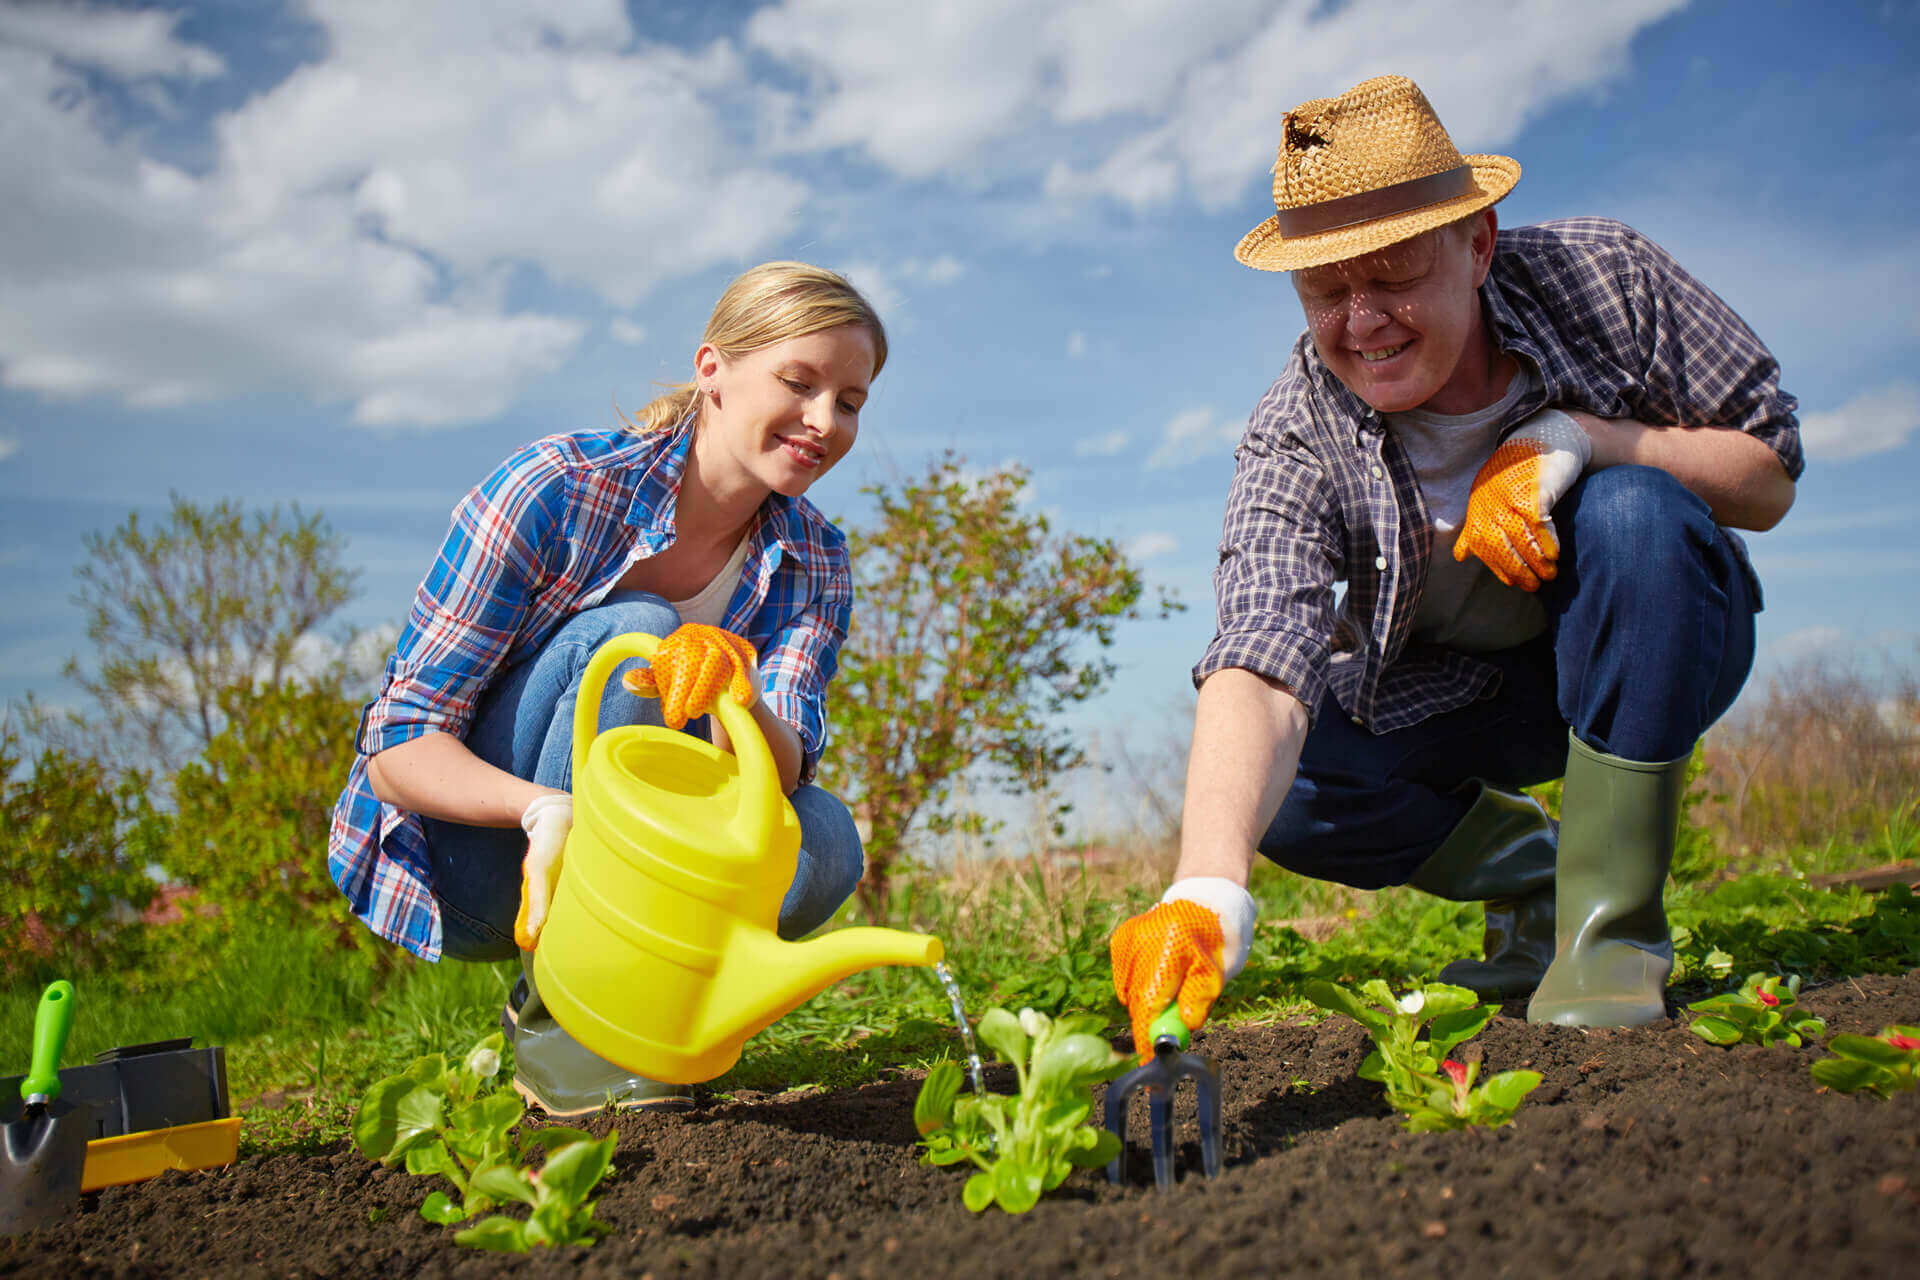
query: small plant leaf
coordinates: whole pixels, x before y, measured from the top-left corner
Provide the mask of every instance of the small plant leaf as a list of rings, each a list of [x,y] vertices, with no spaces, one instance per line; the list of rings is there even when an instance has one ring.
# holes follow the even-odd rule
[[[1044,1170],[1016,1158],[1002,1157],[993,1170],[994,1200],[1008,1213],[1024,1213],[1035,1205],[1043,1191]]]
[[[1122,1143],[1114,1133],[1104,1128],[1088,1129],[1081,1131],[1093,1135],[1093,1144],[1077,1146],[1069,1151],[1068,1158],[1076,1167],[1095,1168],[1108,1164],[1121,1153]]]
[[[487,1166],[474,1172],[469,1184],[472,1192],[485,1195],[498,1202],[517,1201],[531,1205],[537,1201],[538,1197],[529,1175],[524,1171],[508,1164],[502,1163]]]
[[[978,1172],[969,1178],[963,1189],[963,1202],[966,1208],[976,1213],[981,1211],[993,1203],[995,1191],[995,1179],[990,1173]]]
[[[1840,1092],[1855,1092],[1872,1085],[1888,1073],[1871,1063],[1841,1058],[1819,1060],[1811,1065],[1810,1072],[1820,1084]]]
[[[1098,1036],[1083,1033],[1062,1037],[1057,1034],[1049,1040],[1035,1062],[1032,1087],[1042,1094],[1077,1084],[1089,1084],[1102,1078],[1116,1065],[1126,1063],[1127,1059],[1117,1054],[1109,1044]]]
[[[1540,1085],[1543,1078],[1540,1072],[1528,1070],[1517,1070],[1496,1074],[1480,1086],[1482,1097],[1505,1111],[1516,1110],[1527,1094]]]
[[[962,1084],[962,1070],[956,1062],[942,1062],[930,1069],[917,1096],[914,1111],[915,1128],[921,1137],[952,1124],[954,1105]]]
[[[1028,1037],[1015,1016],[1003,1008],[995,1007],[988,1010],[981,1018],[976,1027],[977,1038],[993,1049],[1003,1062],[1024,1066],[1028,1049]]]
[[[1690,1027],[1694,1034],[1711,1043],[1722,1046],[1737,1044],[1744,1038],[1742,1028],[1729,1018],[1713,1014],[1704,1014],[1693,1021]]]
[[[457,1244],[503,1253],[526,1253],[530,1250],[525,1237],[524,1223],[504,1215],[493,1215],[455,1234],[454,1239]]]
[[[422,1218],[437,1225],[445,1226],[463,1221],[469,1216],[462,1207],[454,1204],[445,1192],[436,1190],[429,1195],[420,1207],[419,1213]]]
[[[548,1194],[560,1198],[570,1205],[579,1205],[608,1170],[616,1143],[616,1137],[611,1135],[598,1142],[577,1142],[561,1148],[551,1154],[540,1173],[540,1184]]]

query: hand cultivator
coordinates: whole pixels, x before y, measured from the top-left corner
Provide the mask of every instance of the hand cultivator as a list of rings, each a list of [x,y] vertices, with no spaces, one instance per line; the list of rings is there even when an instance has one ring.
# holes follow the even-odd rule
[[[1211,1060],[1184,1051],[1190,1040],[1176,1008],[1171,1006],[1152,1023],[1153,1060],[1121,1076],[1109,1086],[1105,1104],[1105,1127],[1120,1140],[1121,1150],[1107,1166],[1109,1181],[1117,1184],[1125,1182],[1126,1107],[1132,1095],[1143,1088],[1147,1090],[1152,1158],[1157,1189],[1167,1191],[1173,1182],[1172,1096],[1182,1078],[1195,1082],[1203,1171],[1209,1179],[1220,1172],[1219,1133],[1220,1104],[1218,1070]]]

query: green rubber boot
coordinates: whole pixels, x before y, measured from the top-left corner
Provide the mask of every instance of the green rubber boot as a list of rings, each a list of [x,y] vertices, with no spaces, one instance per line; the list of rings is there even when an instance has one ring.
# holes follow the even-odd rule
[[[680,1110],[693,1106],[691,1086],[663,1083],[634,1073],[592,1053],[562,1028],[541,999],[533,979],[531,953],[522,952],[522,976],[510,996],[501,1022],[509,1031],[515,1057],[514,1089],[523,1099],[557,1119],[579,1119],[609,1108],[616,1110]]]
[[[1525,795],[1502,791],[1479,782],[1479,793],[1466,815],[1410,880],[1411,885],[1447,900],[1484,902],[1484,960],[1464,959],[1448,964],[1438,980],[1468,988],[1484,998],[1505,1000],[1527,994],[1538,985],[1554,955],[1554,877],[1556,844],[1554,824],[1537,802]]]
[[[1663,904],[1664,887],[1672,859],[1691,752],[1667,763],[1633,761],[1598,752],[1570,734],[1571,745],[1563,792],[1556,897],[1558,924],[1556,956],[1529,1004],[1529,1022],[1598,1027],[1641,1026],[1667,1017],[1664,989],[1673,964],[1673,948]]]

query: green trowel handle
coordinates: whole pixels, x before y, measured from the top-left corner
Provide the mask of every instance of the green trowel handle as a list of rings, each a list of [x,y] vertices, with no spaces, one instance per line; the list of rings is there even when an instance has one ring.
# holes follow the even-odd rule
[[[1180,1049],[1185,1050],[1190,1046],[1190,1034],[1179,1014],[1177,1003],[1171,1003],[1150,1023],[1149,1036],[1151,1042],[1157,1044],[1163,1039],[1169,1037],[1173,1038]]]
[[[28,1072],[21,1083],[22,1100],[31,1101],[37,1097],[51,1102],[60,1096],[59,1063],[64,1054],[73,1021],[74,1007],[74,988],[69,981],[59,980],[50,984],[43,993],[37,1011],[34,1027],[32,1055]]]

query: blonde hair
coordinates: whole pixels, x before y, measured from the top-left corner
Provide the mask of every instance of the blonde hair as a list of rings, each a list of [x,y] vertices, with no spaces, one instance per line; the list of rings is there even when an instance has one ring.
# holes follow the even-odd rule
[[[754,267],[732,280],[716,303],[702,339],[729,359],[793,338],[851,324],[863,325],[871,334],[875,352],[872,376],[878,376],[887,359],[887,342],[882,322],[872,305],[842,276],[826,269],[795,261],[771,261]],[[690,381],[674,385],[646,405],[627,426],[637,432],[665,430],[685,419],[698,397],[698,383]]]

